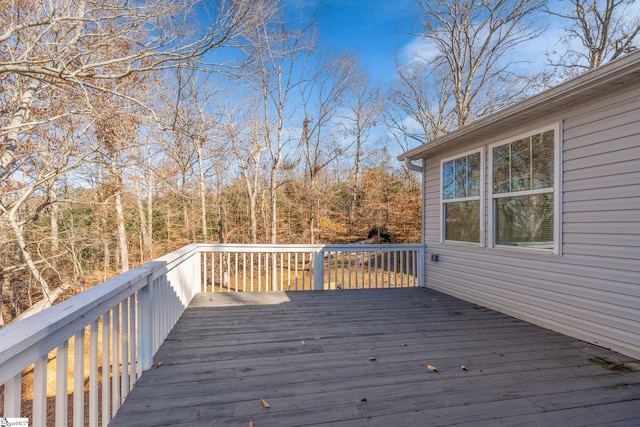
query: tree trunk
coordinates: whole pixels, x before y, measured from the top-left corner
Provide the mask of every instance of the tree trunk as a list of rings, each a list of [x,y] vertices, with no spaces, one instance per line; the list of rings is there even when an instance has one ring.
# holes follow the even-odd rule
[[[21,126],[25,121],[29,114],[31,104],[40,86],[40,82],[36,80],[32,80],[22,95],[21,101],[17,109],[14,113],[9,124],[7,126],[9,130],[4,140],[4,149],[0,156],[0,177],[4,177],[9,174],[8,169],[13,162],[16,152]]]
[[[35,263],[27,247],[26,241],[24,237],[22,225],[20,227],[14,210],[8,212],[8,221],[16,238],[17,248],[29,271],[40,287],[43,294],[43,300],[42,309],[46,308],[52,305],[53,301],[59,296],[58,292],[53,294],[46,280],[42,275]]]
[[[201,216],[201,224],[203,241],[208,243],[207,217],[206,200],[206,186],[204,170],[203,154],[202,145],[200,142],[196,142],[196,146],[198,158],[199,170],[199,181]]]
[[[141,238],[142,243],[141,252],[141,261],[144,262],[147,258],[149,252],[148,248],[151,246],[150,240],[150,236],[148,224],[144,209],[141,190],[139,182],[135,179],[136,197],[136,201],[139,219],[140,220]]]
[[[52,249],[55,254],[57,254],[59,250],[59,237],[58,216],[58,212],[57,195],[54,184],[49,190],[49,198],[51,203],[50,205],[51,239]]]
[[[117,225],[119,254],[121,271],[123,273],[129,270],[129,260],[128,241],[126,232],[126,228],[122,196],[122,190],[123,184],[121,175],[116,164],[115,155],[113,156],[111,166],[113,175],[117,182],[117,189],[115,195],[115,204]]]
[[[121,272],[123,273],[129,270],[129,258],[128,243],[126,231],[124,212],[122,200],[122,193],[120,189],[115,193],[115,203],[117,219],[119,254],[121,268]]]

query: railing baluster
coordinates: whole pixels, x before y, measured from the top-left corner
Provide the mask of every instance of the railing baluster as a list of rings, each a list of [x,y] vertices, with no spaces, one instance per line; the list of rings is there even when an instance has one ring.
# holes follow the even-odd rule
[[[345,253],[343,250],[341,253],[341,269],[342,273],[341,288],[344,289],[345,289]]]
[[[254,255],[255,254],[251,253],[250,274],[251,282],[250,280],[251,288],[251,292],[255,291],[254,290]]]
[[[89,334],[89,400],[89,427],[97,427],[99,424],[99,410],[98,406],[99,398],[99,384],[98,377],[99,373],[98,368],[99,352],[98,354],[99,331],[99,321],[97,320],[90,325]]]
[[[360,268],[361,274],[362,288],[364,288],[366,287],[365,278],[365,263],[366,253],[367,252],[363,251],[361,253],[361,263]]]
[[[394,272],[393,257],[394,253],[393,251],[389,251],[387,255],[388,257],[388,281],[387,288],[391,288],[393,286],[395,274]]]
[[[364,270],[366,274],[367,277],[366,282],[366,288],[370,289],[372,288],[371,271],[371,256],[372,252],[371,251],[367,251],[365,257],[365,262],[366,264]]]
[[[56,409],[55,416],[55,423],[56,427],[60,427],[67,426],[68,422],[68,350],[69,342],[67,340],[58,347],[56,351],[56,394],[55,405]]]
[[[128,394],[129,388],[129,372],[128,368],[129,360],[129,323],[128,319],[129,311],[129,297],[122,302],[122,317],[121,326],[122,330],[121,335],[122,344],[121,348],[122,352],[121,358],[122,362],[121,395],[123,401]]]
[[[47,354],[36,361],[34,365],[34,376],[33,397],[32,426],[46,426],[47,410],[47,379],[48,359],[49,355]],[[9,416],[5,410],[5,416],[10,417]]]
[[[5,383],[4,388],[4,417],[19,418],[21,411],[21,400],[22,378],[22,371]]]
[[[231,262],[230,258],[230,253],[227,252],[225,257],[226,261],[226,269],[224,277],[225,286],[228,292],[231,292],[231,284],[230,280],[231,268],[230,262]]]
[[[287,255],[287,290],[289,290],[291,285],[291,252],[288,252]]]
[[[306,258],[306,254],[304,251],[302,254],[302,290],[306,290],[305,287],[305,279],[306,273],[305,275]]]
[[[336,280],[335,275],[332,278],[333,267],[332,260],[334,256],[335,251],[329,249],[325,251],[326,257],[325,256],[326,262],[326,269],[325,269],[327,277],[326,280],[326,286],[323,288],[326,290],[332,290],[332,283],[335,285]]]
[[[336,251],[338,250],[334,251],[334,278],[335,284],[334,288],[337,289],[342,288],[342,284],[340,276],[342,272],[342,270],[339,266],[343,256],[344,251]]]
[[[280,266],[279,270],[280,276],[280,291],[284,291],[284,272],[283,267],[284,269],[284,253],[282,252],[280,252]]]
[[[206,293],[207,291],[207,253],[203,253],[201,254],[203,273],[203,281],[201,285],[201,292]]]
[[[378,289],[379,285],[379,255],[380,251],[376,250],[373,254],[373,268],[374,274],[373,281],[372,285],[374,289]]]
[[[262,254],[260,253],[258,253],[258,267],[257,265],[258,271],[258,291],[259,293],[262,289],[261,290],[262,278]]]
[[[404,287],[404,270],[405,272],[404,265],[404,251],[400,251],[399,254],[400,279],[400,287]]]
[[[224,266],[223,257],[223,253],[220,253],[218,258],[219,264],[218,263],[219,275],[219,291],[222,292],[223,290],[223,279],[224,274],[223,270],[224,270],[223,264]]]
[[[112,329],[112,411],[114,415],[120,407],[120,339],[120,306],[116,305],[113,310]]]
[[[238,254],[237,251],[234,255],[235,270],[235,292],[238,292],[238,284],[239,286],[238,277]]]
[[[102,318],[102,397],[102,425],[104,426],[108,425],[110,418],[110,408],[111,396],[110,385],[111,365],[110,361],[111,321],[110,311],[107,311]]]
[[[85,338],[85,329],[83,329],[74,336],[74,367],[73,410],[73,423],[74,427],[80,427],[84,426],[84,352],[85,348],[84,344]]]
[[[243,292],[246,292],[246,277],[247,279],[246,272],[246,261],[247,261],[246,257],[246,253],[243,253]]]
[[[216,292],[220,291],[220,289],[216,290],[215,286],[218,279],[219,274],[218,270],[220,269],[219,260],[218,260],[221,255],[220,253],[212,253],[212,257],[211,261],[212,265],[212,272],[211,276],[212,286],[212,292]]]
[[[135,295],[130,298],[130,312],[129,316],[130,324],[130,335],[129,362],[130,360],[129,369],[129,374],[130,378],[129,382],[130,386],[129,391],[131,391],[138,378],[137,372],[136,353],[137,355],[136,346],[138,341],[137,338],[137,323],[136,319],[137,305]]]
[[[298,255],[299,255],[297,251],[295,254],[294,260],[295,264],[294,266],[295,270],[295,286],[296,290],[300,290],[299,287],[299,283],[298,276],[299,278],[298,269],[299,262]]]

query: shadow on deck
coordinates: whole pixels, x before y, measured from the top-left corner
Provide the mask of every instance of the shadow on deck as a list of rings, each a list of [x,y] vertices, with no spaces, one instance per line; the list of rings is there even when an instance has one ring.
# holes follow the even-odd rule
[[[144,373],[110,425],[121,426],[272,426],[332,425],[337,426],[516,425],[640,425],[640,363],[626,357],[426,288],[312,292],[201,294],[196,296],[156,355],[154,368]],[[437,372],[427,370],[427,364],[437,368]],[[265,409],[261,399],[270,405]]]

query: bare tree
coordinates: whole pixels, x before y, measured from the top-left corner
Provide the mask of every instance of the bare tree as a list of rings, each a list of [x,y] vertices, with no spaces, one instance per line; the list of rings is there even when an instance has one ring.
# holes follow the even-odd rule
[[[258,200],[261,190],[262,176],[261,172],[263,167],[262,154],[266,149],[262,123],[257,113],[251,108],[243,108],[239,106],[237,108],[229,107],[224,107],[222,112],[221,137],[229,142],[230,151],[238,164],[248,201],[249,215],[250,243],[258,243],[258,222],[257,218]],[[244,105],[255,105],[254,101],[243,102]]]
[[[42,194],[51,194],[56,181],[82,164],[97,147],[87,135],[93,120],[95,94],[101,93],[142,106],[142,102],[115,83],[125,79],[140,80],[150,71],[179,67],[200,67],[211,70],[219,69],[222,64],[213,53],[219,47],[228,46],[244,31],[255,26],[254,11],[258,2],[250,0],[223,0],[202,4],[195,0],[158,0],[150,2],[124,2],[117,0],[63,0],[52,2],[42,0],[18,1],[0,3],[0,88],[0,182],[0,222],[15,236],[22,259],[44,295],[45,305],[50,304],[56,295],[31,254],[29,242],[25,238],[25,227],[34,222],[53,199]],[[57,136],[61,143],[57,150],[46,150],[44,133],[55,133],[57,129],[64,129],[67,134]],[[209,7],[210,26],[195,29],[190,18]],[[39,158],[44,153],[55,153],[55,162],[41,162]],[[74,128],[66,127],[73,122]]]
[[[423,53],[410,59],[408,64],[399,64],[400,85],[394,89],[391,99],[396,104],[396,112],[407,114],[425,133],[421,142],[426,142],[434,136],[461,126],[506,106],[525,95],[534,81],[531,76],[520,76],[515,71],[515,50],[518,45],[535,37],[540,33],[535,20],[536,14],[545,4],[545,0],[417,0],[421,12],[418,25],[410,32],[424,43]],[[406,124],[407,115],[394,118],[395,129],[412,129]],[[415,135],[409,135],[410,139],[421,138]]]
[[[565,28],[566,34],[560,41],[562,47],[567,49],[561,52],[554,52],[548,56],[552,65],[563,69],[570,76],[580,72],[595,68],[606,62],[613,60],[624,54],[637,49],[637,39],[640,32],[640,11],[633,7],[635,0],[570,0],[571,9],[556,11],[548,8],[550,14],[563,18],[569,25]],[[554,7],[561,8],[564,3],[557,3]],[[557,55],[557,59],[552,58]]]
[[[277,192],[280,185],[283,166],[288,166],[286,146],[291,139],[286,133],[285,125],[289,122],[295,111],[291,105],[291,97],[295,88],[301,84],[304,70],[304,56],[311,50],[310,30],[304,21],[299,10],[298,21],[291,27],[287,25],[283,9],[276,11],[270,9],[264,11],[264,18],[256,27],[250,38],[248,53],[254,60],[252,71],[255,81],[254,89],[260,95],[265,141],[269,158],[270,243],[277,244]]]
[[[416,61],[403,66],[397,65],[398,80],[392,83],[389,93],[389,97],[385,111],[385,120],[388,127],[392,130],[392,134],[404,151],[416,145],[425,143],[444,134],[454,128],[455,118],[451,111],[451,107],[453,100],[453,91],[452,82],[447,76],[447,71],[442,67],[431,69],[430,65],[421,61]],[[434,78],[425,78],[430,75]]]
[[[299,86],[303,117],[299,148],[303,162],[306,184],[307,219],[310,239],[310,243],[314,244],[322,198],[321,177],[325,168],[332,162],[346,152],[355,141],[345,145],[339,142],[343,139],[338,136],[339,132],[338,113],[343,104],[346,92],[352,83],[357,65],[355,58],[347,54],[338,56],[316,57],[310,68],[313,72],[309,79]]]
[[[347,89],[345,108],[345,113],[342,117],[345,135],[351,140],[353,148],[353,168],[349,180],[350,189],[349,212],[349,230],[352,234],[355,221],[356,207],[360,190],[363,157],[365,153],[365,145],[368,141],[371,131],[382,119],[382,114],[384,110],[384,103],[378,87],[372,88],[366,75],[358,75]]]
[[[177,70],[177,96],[170,115],[171,129],[181,143],[193,146],[196,160],[193,165],[195,178],[198,186],[198,196],[200,211],[200,220],[201,236],[204,242],[208,242],[207,211],[207,180],[210,176],[213,162],[222,160],[223,151],[213,137],[213,132],[216,127],[216,121],[212,107],[219,91],[193,73],[187,73],[183,70]],[[208,156],[207,152],[214,152],[216,156]]]

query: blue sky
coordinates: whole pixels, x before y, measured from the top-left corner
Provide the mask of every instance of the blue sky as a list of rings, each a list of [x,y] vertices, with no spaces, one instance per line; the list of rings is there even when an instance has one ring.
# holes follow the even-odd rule
[[[331,47],[334,52],[351,51],[359,57],[361,67],[369,73],[372,79],[380,83],[385,83],[392,79],[394,71],[394,54],[407,45],[414,39],[410,36],[401,32],[409,30],[417,10],[416,0],[318,0],[315,6],[320,30],[320,44],[324,47]]]
[[[359,57],[361,68],[367,71],[374,81],[384,85],[394,79],[396,53],[403,61],[414,55],[424,55],[424,50],[429,48],[425,40],[407,35],[420,11],[415,0],[305,0],[305,7],[316,12],[320,33],[320,46],[324,48],[331,47],[334,52],[351,51]],[[554,50],[555,46],[564,34],[565,22],[550,15],[545,15],[539,24],[549,26],[538,38],[533,41],[519,45],[518,50],[527,64],[521,65],[529,70],[533,67],[542,69],[547,63],[546,52]],[[566,10],[571,3],[565,1],[553,0],[549,4],[557,10]],[[631,11],[640,9],[640,3],[630,6]]]

